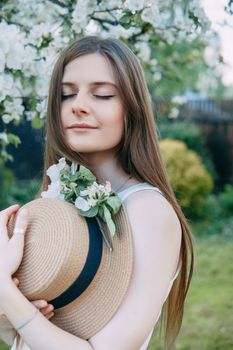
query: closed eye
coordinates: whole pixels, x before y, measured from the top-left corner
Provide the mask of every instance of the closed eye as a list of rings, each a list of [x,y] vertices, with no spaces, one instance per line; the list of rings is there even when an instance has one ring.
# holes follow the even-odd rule
[[[95,97],[101,99],[109,99],[115,96],[116,95],[92,95]],[[71,98],[77,95],[78,94],[70,94],[68,95],[63,95],[61,96],[62,100],[67,100],[65,99]]]
[[[109,99],[115,96],[116,95],[93,95],[94,97],[102,99]]]
[[[71,94],[67,95],[62,95],[61,98],[63,100],[70,98],[74,96],[76,96],[76,94]]]

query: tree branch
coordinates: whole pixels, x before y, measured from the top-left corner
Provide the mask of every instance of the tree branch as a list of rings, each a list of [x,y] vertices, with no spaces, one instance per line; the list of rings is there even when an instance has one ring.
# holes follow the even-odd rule
[[[58,6],[65,8],[67,8],[67,5],[64,4],[57,0],[47,0],[50,2]],[[69,5],[68,7],[70,7]]]

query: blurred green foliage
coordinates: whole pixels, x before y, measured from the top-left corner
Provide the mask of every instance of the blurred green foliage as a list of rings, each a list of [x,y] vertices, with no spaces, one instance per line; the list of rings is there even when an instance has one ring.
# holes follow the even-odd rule
[[[227,185],[224,187],[224,191],[219,194],[219,204],[221,209],[221,213],[224,217],[233,216],[233,186],[231,185]]]
[[[41,185],[41,181],[37,179],[27,180],[17,180],[14,176],[12,172],[2,164],[0,159],[0,181],[1,185],[0,198],[0,210],[1,210],[11,205],[16,204],[22,205],[30,201],[35,198],[39,191]]]
[[[217,232],[221,233],[222,236],[229,237],[233,237],[233,185],[226,185],[223,191],[218,194],[211,194],[205,198],[201,213],[198,221],[194,221],[193,224],[194,230],[196,235],[201,236],[209,235],[213,235]]]
[[[186,213],[186,215],[193,217],[198,217],[202,211],[205,196],[209,194],[213,187],[213,182],[209,173],[203,164],[201,157],[196,153],[188,148],[184,142],[170,139],[164,139],[160,141],[161,152],[164,158],[171,184],[177,196],[179,203]]]
[[[211,175],[215,183],[218,176],[216,171],[215,171],[212,159],[210,153],[207,148],[205,144],[205,140],[202,134],[200,127],[192,122],[190,121],[182,121],[170,120],[166,118],[162,118],[158,123],[159,134],[162,139],[166,138],[178,140],[182,141],[186,144],[188,148],[194,151],[200,155],[208,171]]]
[[[0,160],[0,182],[1,186],[0,195],[0,208],[3,208],[7,202],[6,198],[8,197],[9,192],[11,189],[13,185],[16,180],[13,174],[10,170],[6,168],[1,158]]]

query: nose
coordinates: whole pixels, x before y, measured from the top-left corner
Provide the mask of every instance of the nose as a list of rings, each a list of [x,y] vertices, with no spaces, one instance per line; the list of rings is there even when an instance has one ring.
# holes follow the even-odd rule
[[[90,111],[89,108],[87,100],[87,96],[82,93],[79,92],[73,100],[72,103],[72,112],[75,114],[80,115],[84,115],[89,114]]]

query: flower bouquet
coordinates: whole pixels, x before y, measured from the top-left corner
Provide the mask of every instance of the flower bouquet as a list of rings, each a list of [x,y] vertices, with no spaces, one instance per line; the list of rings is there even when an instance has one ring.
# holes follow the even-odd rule
[[[92,172],[81,164],[78,171],[78,164],[73,161],[70,167],[66,162],[65,158],[61,158],[58,163],[53,165],[48,168],[46,173],[49,177],[51,181],[50,185],[48,186],[48,190],[41,193],[41,198],[51,198],[63,200],[72,203],[78,209],[81,216],[88,217],[92,217],[96,216],[98,223],[106,243],[110,250],[112,250],[111,244],[106,237],[101,225],[100,219],[106,223],[112,238],[116,234],[116,228],[112,216],[118,213],[122,203],[120,198],[116,192],[112,191],[110,182],[107,180],[105,185],[96,183],[96,178]]]

